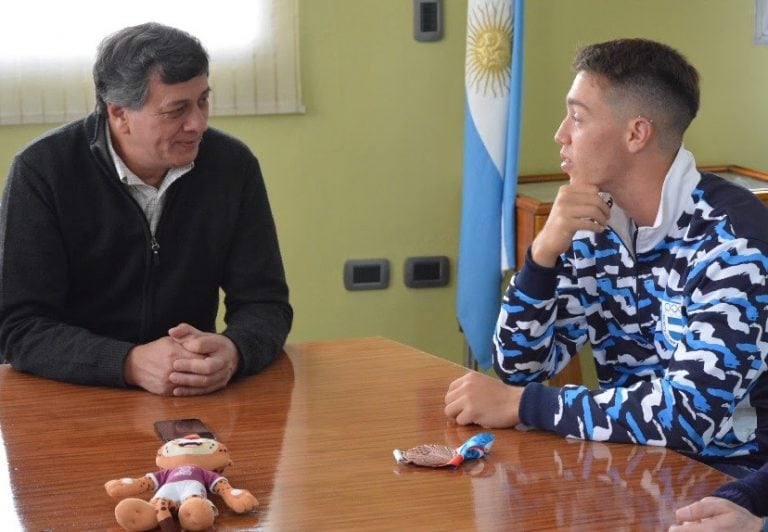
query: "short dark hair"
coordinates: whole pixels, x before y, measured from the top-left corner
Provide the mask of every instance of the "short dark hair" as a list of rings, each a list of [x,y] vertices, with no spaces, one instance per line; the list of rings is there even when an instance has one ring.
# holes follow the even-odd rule
[[[106,37],[99,45],[93,71],[97,105],[98,111],[105,112],[107,103],[113,103],[132,109],[139,109],[145,102],[147,97],[150,77],[157,73],[163,83],[172,84],[184,82],[200,75],[209,73],[209,56],[198,39],[184,31],[157,23],[150,22],[143,24],[124,28]]]
[[[647,39],[633,38],[615,40],[594,44],[581,49],[576,56],[573,65],[575,71],[596,74],[606,79],[616,93],[635,99],[639,103],[642,113],[659,125],[662,136],[674,136],[678,143],[698,111],[700,102],[699,85],[699,74],[684,56],[670,46]]]

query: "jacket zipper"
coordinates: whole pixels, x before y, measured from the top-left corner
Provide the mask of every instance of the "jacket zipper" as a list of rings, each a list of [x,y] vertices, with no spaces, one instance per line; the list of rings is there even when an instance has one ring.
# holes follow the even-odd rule
[[[160,246],[156,239],[154,234],[151,234],[151,242],[150,247],[151,247],[153,266],[159,266],[160,258],[159,254]]]

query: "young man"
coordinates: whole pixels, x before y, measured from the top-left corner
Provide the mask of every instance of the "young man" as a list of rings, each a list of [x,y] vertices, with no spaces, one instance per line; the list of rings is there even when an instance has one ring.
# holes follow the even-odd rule
[[[560,188],[545,226],[533,242],[521,271],[514,276],[505,295],[494,339],[495,368],[503,382],[472,372],[449,385],[445,413],[461,424],[475,423],[488,427],[509,427],[519,423],[583,439],[667,446],[715,463],[739,464],[735,475],[768,459],[768,378],[766,374],[768,304],[768,211],[751,192],[714,175],[698,173],[692,154],[682,147],[683,134],[699,109],[698,73],[679,53],[665,45],[642,39],[623,39],[585,47],[574,60],[576,75],[566,100],[567,113],[555,136],[569,183]],[[588,341],[592,347],[600,390],[574,385],[557,388],[539,383],[559,372]]]
[[[136,386],[157,394],[192,395],[210,393],[225,386],[233,377],[257,373],[280,353],[292,323],[292,311],[272,215],[258,161],[242,142],[208,127],[208,56],[198,40],[186,33],[154,22],[121,30],[102,41],[93,70],[98,109],[85,119],[71,123],[36,140],[15,158],[7,181],[0,214],[0,355],[16,369],[59,380],[91,385]],[[227,329],[218,335],[215,330],[220,288],[224,291]]]

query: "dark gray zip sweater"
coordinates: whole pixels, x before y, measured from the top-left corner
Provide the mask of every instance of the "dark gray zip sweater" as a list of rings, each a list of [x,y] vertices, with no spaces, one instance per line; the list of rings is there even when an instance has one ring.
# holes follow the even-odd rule
[[[213,128],[205,132],[194,168],[169,187],[163,212],[154,240],[143,212],[119,180],[107,150],[104,119],[94,113],[83,120],[71,123],[34,141],[14,158],[0,207],[0,356],[19,370],[62,381],[94,385],[125,386],[122,363],[132,347],[167,335],[168,329],[184,321],[204,331],[214,332],[220,289],[225,292],[225,334],[235,343],[241,355],[239,375],[255,374],[280,353],[293,319],[275,227],[258,161],[243,143]]]
[[[768,464],[764,464],[762,468],[740,479],[729,482],[718,488],[712,495],[713,496],[727,499],[743,507],[758,517],[764,517],[768,516]]]

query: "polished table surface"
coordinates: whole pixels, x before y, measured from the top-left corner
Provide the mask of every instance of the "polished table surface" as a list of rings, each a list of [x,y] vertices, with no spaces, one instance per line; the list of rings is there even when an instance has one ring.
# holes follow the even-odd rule
[[[729,477],[668,449],[570,440],[539,431],[493,430],[496,439],[490,456],[452,469],[430,469],[396,464],[391,451],[429,442],[457,446],[481,428],[457,426],[443,416],[443,396],[450,381],[466,372],[465,368],[382,337],[288,344],[285,355],[260,374],[238,382],[210,396],[191,398],[158,397],[142,391],[77,386],[44,380],[0,366],[0,521],[2,530],[119,530],[112,515],[115,502],[106,495],[103,485],[108,479],[142,475],[155,470],[154,455],[161,443],[153,429],[154,420],[199,417],[229,446],[235,463],[225,473],[233,486],[250,489],[262,504],[256,511],[241,516],[231,512],[214,496],[222,511],[216,522],[217,530],[665,530],[674,521],[674,509],[704,496]]]

